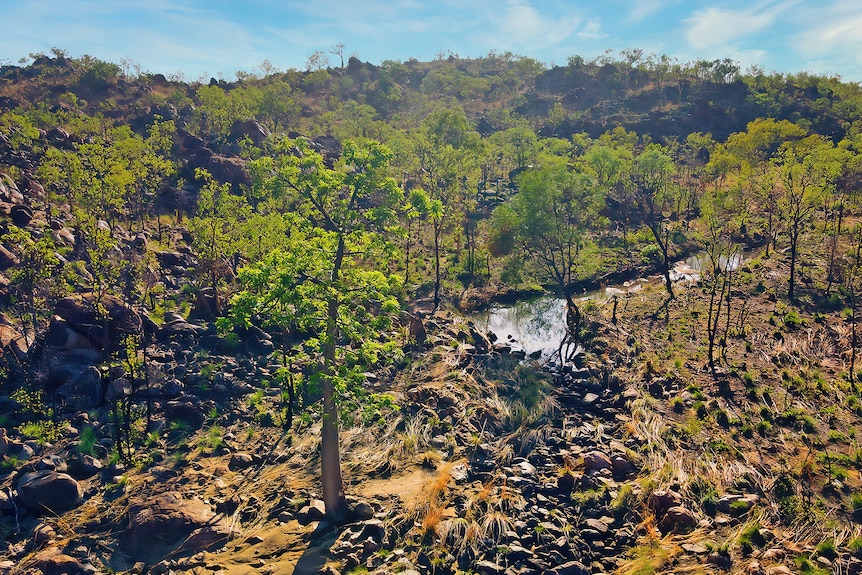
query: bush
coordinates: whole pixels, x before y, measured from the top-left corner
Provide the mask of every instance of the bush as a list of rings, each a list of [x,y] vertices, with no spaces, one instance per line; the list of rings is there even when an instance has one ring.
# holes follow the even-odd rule
[[[851,495],[851,506],[852,512],[857,519],[862,518],[862,492],[856,492]]]
[[[838,554],[834,540],[830,538],[823,541],[816,547],[815,551],[818,556],[822,556],[832,560],[836,558]]]
[[[91,426],[85,426],[81,431],[77,447],[77,451],[82,454],[93,456],[96,440],[96,435],[95,428]]]
[[[785,326],[789,329],[795,329],[804,325],[804,321],[796,310],[790,310],[785,313],[783,320]]]
[[[749,555],[755,546],[759,547],[765,544],[765,540],[763,536],[760,532],[761,527],[759,523],[753,523],[744,529],[737,540],[743,555]]]

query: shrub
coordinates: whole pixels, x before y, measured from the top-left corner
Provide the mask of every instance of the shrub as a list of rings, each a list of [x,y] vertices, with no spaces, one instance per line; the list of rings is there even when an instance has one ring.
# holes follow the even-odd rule
[[[851,495],[851,508],[854,515],[858,518],[862,515],[862,492],[856,492]]]
[[[818,556],[822,556],[827,558],[831,560],[837,558],[837,551],[835,543],[833,539],[829,538],[830,539],[826,539],[816,546],[815,552]]]
[[[790,310],[785,313],[783,320],[785,326],[789,329],[795,329],[802,326],[804,324],[804,320],[802,318],[796,310]]]
[[[803,555],[801,555],[795,558],[795,562],[800,572],[806,575],[830,575],[831,571],[822,568],[818,568],[810,558]]]
[[[94,454],[94,449],[96,441],[96,435],[95,428],[91,426],[85,426],[81,431],[77,447],[77,451],[82,454],[93,456]]]
[[[761,420],[756,427],[758,433],[763,436],[769,433],[772,429],[772,425],[769,421],[765,420]]]
[[[744,529],[737,540],[737,544],[739,545],[743,555],[749,555],[752,551],[754,546],[760,547],[766,542],[760,531],[761,527],[759,523],[752,523]]]

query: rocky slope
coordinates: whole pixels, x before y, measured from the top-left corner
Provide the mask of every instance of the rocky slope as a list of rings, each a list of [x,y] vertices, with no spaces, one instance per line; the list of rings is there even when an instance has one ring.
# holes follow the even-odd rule
[[[12,573],[144,572],[151,573],[348,573],[620,573],[724,571],[754,573],[859,572],[855,494],[859,490],[852,390],[841,389],[829,346],[840,346],[841,322],[837,315],[796,327],[778,327],[784,338],[769,341],[747,334],[753,345],[731,344],[732,369],[711,374],[695,359],[664,358],[677,342],[677,356],[692,343],[685,331],[697,328],[698,287],[691,284],[660,318],[661,293],[655,285],[625,301],[618,325],[609,321],[610,303],[592,306],[590,351],[562,370],[532,368],[507,342],[494,342],[448,312],[426,320],[427,343],[411,349],[408,369],[368,376],[368,388],[393,394],[394,402],[367,424],[342,429],[345,476],[353,516],[346,526],[324,523],[317,479],[318,428],[312,416],[287,433],[272,419],[282,398],[268,380],[274,367],[265,360],[266,338],[248,342],[249,350],[226,349],[207,326],[173,318],[156,328],[148,353],[161,375],[149,389],[156,428],[127,467],[104,457],[113,444],[109,409],[98,400],[98,382],[108,383],[105,393],[124,393],[122,373],[109,382],[96,373],[63,405],[66,425],[47,444],[22,440],[9,419],[3,443],[5,477],[2,481],[3,568]],[[751,326],[768,325],[776,306],[766,295],[752,301]],[[92,456],[81,453],[86,428],[96,431]],[[27,413],[7,396],[5,413]],[[757,372],[756,391],[747,379]]]

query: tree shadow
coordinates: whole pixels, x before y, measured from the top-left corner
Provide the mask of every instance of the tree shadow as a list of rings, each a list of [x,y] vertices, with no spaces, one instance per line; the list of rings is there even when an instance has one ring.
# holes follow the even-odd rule
[[[337,539],[339,531],[333,523],[321,521],[311,535],[309,542],[309,546],[299,559],[294,570],[294,575],[318,575],[323,571],[323,567],[330,558],[330,549]]]
[[[668,295],[663,302],[659,307],[650,317],[651,320],[650,325],[651,328],[657,321],[662,321],[666,326],[669,322],[669,304],[676,299]]]

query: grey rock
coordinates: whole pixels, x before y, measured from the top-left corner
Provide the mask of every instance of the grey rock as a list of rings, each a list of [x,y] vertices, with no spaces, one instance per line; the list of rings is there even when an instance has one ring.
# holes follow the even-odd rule
[[[297,515],[297,521],[302,525],[307,525],[313,522],[323,520],[326,514],[325,503],[321,500],[312,500],[309,504],[301,508]]]
[[[18,480],[17,491],[22,504],[35,512],[41,512],[58,513],[75,507],[81,503],[83,495],[83,491],[77,481],[68,474],[45,470],[26,473]]]

